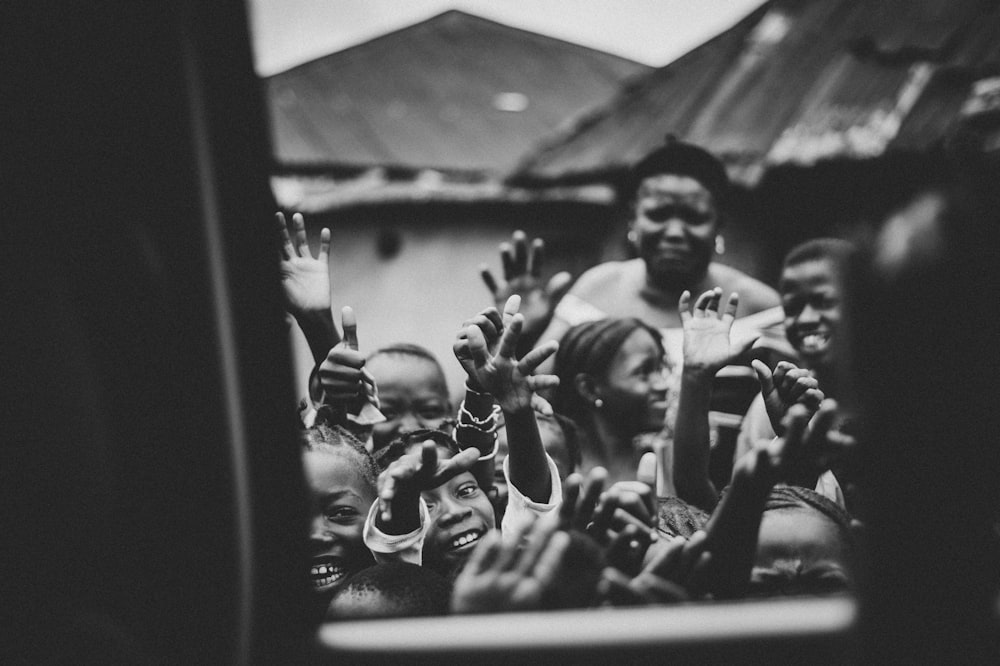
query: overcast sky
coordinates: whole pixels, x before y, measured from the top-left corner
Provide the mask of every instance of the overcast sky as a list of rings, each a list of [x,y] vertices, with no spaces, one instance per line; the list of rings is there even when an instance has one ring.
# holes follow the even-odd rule
[[[764,0],[249,0],[257,72],[266,76],[420,21],[450,9],[458,9],[513,26],[548,35],[626,57],[652,66],[662,66],[730,26],[761,4]]]

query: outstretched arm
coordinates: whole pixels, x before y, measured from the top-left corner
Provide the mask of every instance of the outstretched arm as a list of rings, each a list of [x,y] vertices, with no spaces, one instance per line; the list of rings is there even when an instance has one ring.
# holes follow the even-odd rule
[[[735,346],[729,337],[739,301],[738,294],[732,292],[721,312],[719,308],[722,292],[718,287],[702,294],[695,303],[693,312],[689,312],[690,294],[687,290],[680,296],[679,307],[684,329],[684,358],[674,438],[674,484],[680,498],[705,510],[712,510],[718,501],[718,494],[709,477],[710,440],[708,419],[712,382],[716,373],[753,344],[753,339]]]
[[[292,217],[295,239],[294,245],[283,213],[278,212],[275,216],[282,242],[280,269],[287,310],[295,319],[305,336],[316,365],[321,364],[329,351],[340,339],[333,321],[331,309],[331,293],[328,262],[330,243],[330,231],[325,227],[321,232],[318,257],[313,257],[308,245],[303,216],[296,212]]]

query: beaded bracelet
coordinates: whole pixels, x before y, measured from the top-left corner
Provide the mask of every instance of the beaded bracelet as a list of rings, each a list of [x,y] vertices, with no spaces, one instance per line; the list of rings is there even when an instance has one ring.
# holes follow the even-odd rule
[[[482,419],[477,418],[472,413],[468,411],[463,400],[460,406],[459,415],[459,422],[477,426],[481,429],[488,426],[496,424],[501,413],[501,409],[498,405],[494,405],[490,414],[486,417]]]

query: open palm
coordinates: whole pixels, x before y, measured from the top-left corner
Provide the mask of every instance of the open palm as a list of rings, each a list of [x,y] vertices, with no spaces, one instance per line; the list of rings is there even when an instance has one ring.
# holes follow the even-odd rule
[[[284,215],[278,211],[276,218],[282,238],[282,244],[280,268],[282,283],[288,308],[291,313],[298,313],[329,309],[331,291],[328,262],[330,242],[330,232],[325,227],[322,231],[318,256],[314,259],[308,245],[303,217],[297,212],[292,218],[295,236],[294,245],[288,231]]]
[[[690,292],[685,291],[679,301],[679,310],[683,322],[684,336],[683,351],[685,368],[716,372],[729,363],[752,345],[754,340],[734,345],[730,335],[738,304],[739,295],[734,292],[730,295],[725,307],[720,314],[719,307],[722,292],[719,287],[701,294],[693,307],[693,311],[689,313],[690,299]]]

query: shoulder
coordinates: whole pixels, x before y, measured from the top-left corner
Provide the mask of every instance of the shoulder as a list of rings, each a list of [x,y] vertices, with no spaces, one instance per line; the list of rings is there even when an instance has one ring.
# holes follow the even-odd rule
[[[723,288],[724,292],[735,291],[739,293],[741,304],[744,314],[751,314],[782,305],[778,291],[768,285],[732,267],[713,262],[710,266],[710,274],[713,282]]]
[[[604,262],[589,269],[580,275],[570,292],[578,297],[587,299],[606,292],[608,288],[620,286],[628,281],[637,268],[641,270],[643,268],[641,259]]]

